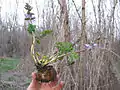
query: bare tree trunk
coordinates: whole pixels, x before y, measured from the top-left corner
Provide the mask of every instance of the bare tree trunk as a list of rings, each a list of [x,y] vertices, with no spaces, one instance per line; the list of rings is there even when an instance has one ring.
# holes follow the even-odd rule
[[[98,25],[98,32],[101,32],[101,0],[99,0],[98,3],[98,20],[99,18]]]
[[[0,7],[0,22],[1,20],[1,5]]]
[[[110,31],[111,39],[112,43],[114,40],[114,34],[115,30],[114,27],[115,17],[114,13],[115,15],[115,9],[117,4],[117,0],[114,0],[113,3],[112,18],[112,26]]]
[[[85,28],[86,30],[86,22],[85,9],[85,0],[82,0],[82,24],[81,28],[82,32],[81,34],[82,42],[81,44],[83,44],[87,43],[87,36]]]
[[[82,0],[82,19],[81,32],[82,30],[81,35],[80,45],[80,49],[81,51],[84,47],[84,44],[87,43],[87,39],[86,26],[86,18],[85,11],[86,13],[85,8],[85,2],[86,4],[85,0]],[[80,70],[79,71],[79,78],[80,76],[79,82],[79,86],[81,86],[77,89],[85,90],[85,79],[84,81],[85,76],[83,75],[85,75],[85,71],[84,71],[86,67],[85,66],[86,62],[85,57],[86,59],[86,53],[84,53],[80,54],[81,58],[80,56],[79,66]]]
[[[59,4],[60,4],[61,12],[61,17],[63,18],[63,22],[64,36],[64,41],[70,41],[70,35],[69,28],[69,24],[68,13],[66,0],[58,0]]]

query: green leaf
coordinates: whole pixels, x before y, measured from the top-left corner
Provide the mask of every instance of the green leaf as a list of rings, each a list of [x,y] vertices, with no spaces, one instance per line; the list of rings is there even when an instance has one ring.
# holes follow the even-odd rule
[[[25,18],[25,20],[30,20],[30,18]]]
[[[45,55],[41,58],[44,59],[48,59],[48,56]]]
[[[36,26],[37,25],[29,24],[28,27],[28,31],[31,35],[33,31],[34,32],[35,32]]]
[[[40,56],[40,53],[38,52],[35,53],[37,54],[35,55]]]
[[[43,37],[47,36],[47,35],[52,33],[52,30],[45,30],[41,32],[40,31],[40,36]]]
[[[40,44],[40,40],[38,39],[36,39],[37,44]]]
[[[79,56],[76,52],[73,51],[73,53],[72,51],[68,57],[68,64],[70,65],[74,63],[77,58],[78,60]]]
[[[68,42],[58,42],[57,41],[56,46],[58,50],[60,55],[66,53],[71,52],[73,49],[72,43]]]

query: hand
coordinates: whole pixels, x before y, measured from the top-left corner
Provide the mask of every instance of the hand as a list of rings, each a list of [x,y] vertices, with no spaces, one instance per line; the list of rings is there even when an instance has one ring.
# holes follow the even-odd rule
[[[63,86],[64,85],[62,81],[61,80],[60,84],[57,84],[58,80],[54,81],[55,82],[45,83],[39,83],[36,79],[36,73],[32,73],[32,80],[30,84],[27,89],[28,90],[61,90]]]

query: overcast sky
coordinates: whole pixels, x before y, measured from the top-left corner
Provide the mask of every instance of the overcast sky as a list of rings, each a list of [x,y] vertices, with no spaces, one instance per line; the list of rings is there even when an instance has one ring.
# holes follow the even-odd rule
[[[22,23],[24,22],[24,16],[25,12],[24,7],[25,3],[30,2],[33,7],[33,13],[34,11],[36,16],[37,14],[36,3],[37,1],[37,6],[39,9],[40,15],[41,17],[43,8],[45,8],[47,4],[47,1],[49,0],[0,0],[0,6],[2,7],[1,10],[1,15],[3,19],[4,17],[4,20],[7,16],[11,16],[16,14],[17,11],[17,13],[19,22]],[[86,8],[87,12],[85,13],[89,14],[86,16],[91,17],[89,16],[93,15],[93,7],[91,1],[92,0],[86,0],[86,4],[87,10]],[[76,7],[80,7],[81,5],[82,0],[74,0],[76,5],[78,6]],[[106,8],[107,6],[106,10],[109,9],[110,5],[110,0],[105,0],[107,3],[107,5]],[[97,1],[99,0],[93,0],[95,5],[97,5]],[[72,3],[70,7],[72,8],[72,6],[74,7]],[[58,0],[53,0],[56,1]],[[71,1],[73,0],[68,0]],[[103,7],[105,7],[104,5]],[[74,10],[75,12],[75,9]]]
[[[26,2],[30,2],[33,7],[33,12],[35,12],[35,16],[37,14],[36,3],[37,1],[37,5],[39,8],[39,12],[41,12],[40,15],[41,13],[42,15],[42,11],[45,6],[46,8],[47,0],[0,0],[0,6],[2,7],[1,10],[1,15],[3,19],[4,17],[4,20],[7,16],[11,16],[16,14],[16,10],[17,11],[18,19],[20,23],[21,23],[25,22],[23,20],[25,19],[23,19],[25,11],[24,8],[24,6]],[[78,8],[79,6],[80,8],[81,2],[81,0],[74,0]],[[90,1],[91,0],[86,0],[88,3],[89,1],[89,5],[87,6],[91,7],[89,9],[91,8],[92,11],[91,5],[90,4],[91,4]],[[53,0],[56,1],[57,3],[57,0]],[[68,0],[71,1],[73,0]]]

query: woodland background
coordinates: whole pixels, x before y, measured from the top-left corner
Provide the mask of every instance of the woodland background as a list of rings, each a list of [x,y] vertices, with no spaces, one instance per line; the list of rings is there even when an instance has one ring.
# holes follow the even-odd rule
[[[80,50],[84,49],[84,44],[89,44],[94,43],[98,44],[99,47],[94,49],[88,50],[84,52],[80,53],[80,57],[79,60],[76,60],[74,65],[68,66],[66,64],[66,57],[63,61],[59,61],[53,65],[59,70],[60,74],[60,80],[66,81],[63,90],[120,90],[120,24],[119,26],[120,20],[120,4],[119,0],[89,0],[89,4],[87,0],[81,0],[81,3],[75,3],[76,0],[45,0],[46,5],[44,7],[40,16],[40,11],[39,1],[35,0],[36,6],[36,11],[37,15],[36,17],[37,27],[39,31],[48,30],[53,30],[52,34],[46,37],[41,41],[41,45],[36,47],[41,53],[46,54],[53,52],[55,43],[59,41],[68,41],[74,43],[76,43],[75,48],[76,50]],[[2,71],[5,67],[4,68],[0,66],[0,90],[26,90],[26,88],[29,84],[31,80],[31,74],[35,69],[34,64],[32,60],[30,55],[30,51],[31,39],[26,29],[26,21],[23,25],[19,24],[17,13],[7,16],[4,20],[0,15],[0,56],[1,62],[9,58],[15,59],[12,64],[14,64],[15,60],[19,59],[19,63],[14,65],[18,65],[14,69],[5,71],[3,74]],[[32,2],[33,1],[29,0],[29,2],[32,7]],[[91,3],[91,8],[86,7]],[[16,6],[20,4],[16,1]],[[100,47],[104,48],[105,49],[98,48]],[[3,7],[0,7],[0,11],[1,9]],[[16,12],[17,10],[19,8],[16,8]],[[10,65],[10,63],[7,64]]]

